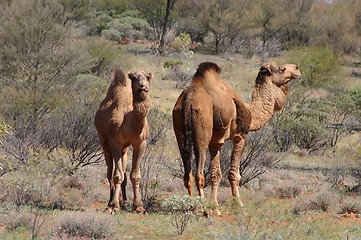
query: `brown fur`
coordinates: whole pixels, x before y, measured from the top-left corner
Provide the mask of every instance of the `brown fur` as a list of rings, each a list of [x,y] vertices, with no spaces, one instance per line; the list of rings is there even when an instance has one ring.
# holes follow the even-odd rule
[[[107,166],[107,176],[110,187],[110,198],[108,204],[108,208],[109,212],[117,211],[120,207],[120,200],[126,201],[126,195],[125,188],[127,179],[126,172],[128,146],[132,145],[133,149],[132,167],[130,177],[133,186],[134,198],[133,206],[135,210],[140,212],[144,211],[143,205],[140,194],[140,162],[144,154],[146,144],[146,140],[149,134],[149,129],[146,117],[150,108],[150,101],[148,95],[149,88],[152,75],[144,72],[130,73],[126,76],[120,69],[115,69],[114,78],[105,97],[95,115],[94,123],[97,130],[100,143],[103,151]]]
[[[273,114],[274,109],[279,109],[285,104],[285,95],[281,88],[291,80],[299,77],[300,73],[296,65],[284,65],[280,67],[274,64],[266,64],[262,66],[256,80],[256,84],[252,96],[252,104],[244,104],[236,92],[226,83],[219,78],[220,68],[214,63],[206,62],[200,64],[189,87],[184,90],[179,97],[173,109],[173,126],[184,167],[184,184],[191,196],[192,194],[193,177],[191,169],[192,151],[194,151],[196,162],[196,184],[199,195],[203,197],[204,177],[204,167],[206,159],[206,151],[209,150],[211,162],[211,199],[218,207],[217,193],[222,174],[220,168],[220,150],[225,140],[231,139],[233,143],[230,171],[228,178],[230,182],[233,197],[241,204],[238,190],[240,179],[239,169],[241,156],[246,145],[246,139],[249,131],[257,130],[265,124]]]

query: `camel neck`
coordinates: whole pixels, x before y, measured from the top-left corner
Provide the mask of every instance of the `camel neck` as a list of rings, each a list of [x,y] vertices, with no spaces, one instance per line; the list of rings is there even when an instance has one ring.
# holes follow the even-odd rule
[[[252,94],[252,101],[250,105],[249,104],[252,119],[251,124],[250,131],[254,131],[259,129],[263,127],[268,123],[272,116],[274,112],[275,101],[273,92],[274,90],[272,84],[266,82],[263,84],[257,84]]]
[[[134,120],[138,122],[138,123],[143,122],[144,122],[147,115],[150,109],[150,105],[151,105],[149,98],[148,97],[141,101],[133,101],[133,109],[134,117],[133,115]]]

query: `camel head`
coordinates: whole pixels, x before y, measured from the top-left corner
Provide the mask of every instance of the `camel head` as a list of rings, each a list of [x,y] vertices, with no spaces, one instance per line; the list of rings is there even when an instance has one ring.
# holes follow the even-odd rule
[[[147,96],[150,86],[150,80],[152,77],[152,73],[147,73],[143,71],[139,71],[141,72],[132,73],[128,73],[128,77],[129,77],[132,83],[132,90],[134,98],[138,100],[143,101],[147,98]]]
[[[293,64],[286,64],[279,66],[278,66],[274,63],[266,63],[268,64],[263,64],[260,68],[259,74],[257,78],[256,83],[261,84],[265,77],[270,77],[271,80],[273,84],[274,84],[278,87],[280,87],[286,84],[292,80],[297,79],[301,77],[301,73],[297,65]]]

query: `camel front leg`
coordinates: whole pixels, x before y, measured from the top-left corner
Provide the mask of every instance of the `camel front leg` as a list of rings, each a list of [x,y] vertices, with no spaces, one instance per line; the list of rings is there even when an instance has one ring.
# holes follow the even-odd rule
[[[112,200],[115,192],[115,187],[113,179],[114,165],[113,158],[109,144],[109,140],[104,136],[98,133],[99,141],[103,150],[103,152],[105,160],[107,167],[107,179],[109,183],[109,190],[110,190],[109,194],[109,198],[108,205],[107,209],[111,209],[113,208],[113,204]]]
[[[124,154],[124,153],[123,149],[119,146],[111,146],[111,151],[114,159],[114,163],[113,174],[112,173],[113,179],[114,189],[110,201],[108,205],[109,205],[111,211],[114,212],[118,211],[120,208],[120,203],[119,199],[121,195],[121,185],[123,181],[124,176],[124,172],[122,164],[122,160],[121,160]]]
[[[237,135],[233,137],[233,148],[231,158],[231,165],[228,178],[231,186],[232,195],[236,201],[239,206],[243,206],[243,204],[240,199],[239,189],[239,185],[241,178],[239,170],[240,170],[240,162],[242,154],[246,145],[246,137],[238,134]]]
[[[143,206],[143,203],[141,199],[140,187],[141,175],[140,167],[141,161],[144,155],[145,151],[146,144],[146,140],[144,140],[138,145],[133,145],[133,152],[132,167],[130,175],[130,178],[132,183],[134,196],[133,209],[137,212],[144,212],[145,210]]]

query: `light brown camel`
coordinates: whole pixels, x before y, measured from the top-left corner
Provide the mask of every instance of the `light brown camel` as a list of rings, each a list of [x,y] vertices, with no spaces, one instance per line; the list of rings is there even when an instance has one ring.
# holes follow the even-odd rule
[[[285,103],[288,88],[286,84],[293,79],[299,78],[301,74],[296,65],[292,64],[283,65],[279,67],[274,64],[266,64],[262,65],[258,74],[252,94],[252,102],[248,104],[243,103],[237,93],[226,83],[219,79],[220,68],[214,63],[206,62],[200,64],[189,87],[183,90],[173,109],[173,126],[184,167],[184,184],[191,196],[193,181],[191,166],[192,154],[193,149],[196,161],[196,185],[200,196],[204,197],[203,189],[205,181],[203,173],[206,159],[206,152],[208,148],[210,154],[211,188],[211,201],[218,207],[217,193],[222,174],[220,168],[220,150],[225,140],[231,139],[233,143],[233,148],[231,156],[231,164],[228,178],[230,182],[233,197],[241,205],[239,190],[240,175],[239,170],[241,156],[246,145],[247,132],[257,130],[264,126],[270,119],[275,111],[280,110]]]
[[[149,134],[149,129],[147,120],[147,116],[151,104],[148,95],[152,74],[143,72],[132,73],[128,73],[128,78],[120,69],[116,69],[113,80],[105,98],[100,105],[95,115],[94,123],[97,130],[100,143],[103,151],[107,166],[107,176],[110,186],[110,198],[108,204],[108,209],[110,213],[114,212],[120,209],[120,201],[126,201],[126,193],[125,189],[127,176],[126,177],[127,154],[128,148],[131,144],[133,149],[132,165],[130,177],[133,187],[134,196],[133,207],[136,212],[144,212],[143,204],[140,193],[140,182],[141,178],[140,165],[141,160],[144,155],[146,144],[146,140]]]

